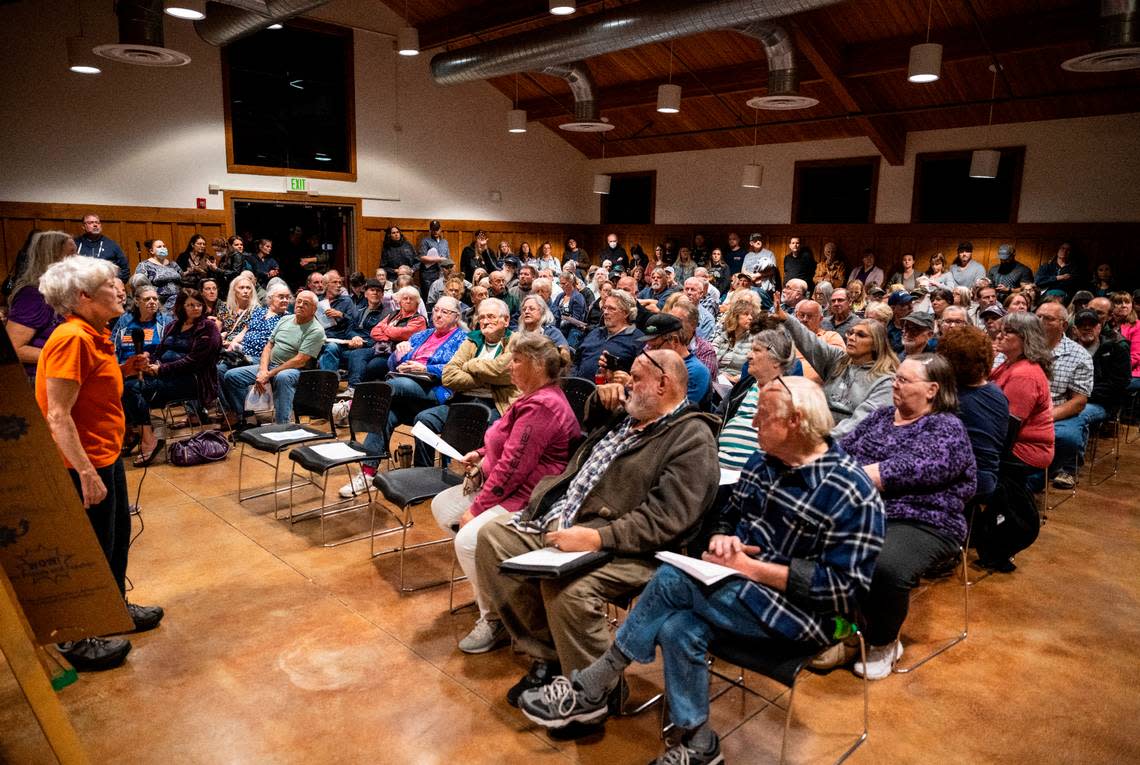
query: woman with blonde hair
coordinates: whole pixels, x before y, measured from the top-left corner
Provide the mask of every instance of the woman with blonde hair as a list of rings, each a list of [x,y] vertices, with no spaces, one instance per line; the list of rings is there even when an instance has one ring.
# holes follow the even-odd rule
[[[751,354],[751,335],[761,328],[758,320],[761,313],[759,300],[755,293],[739,294],[735,297],[724,318],[722,327],[713,340],[719,370],[733,384],[739,381],[742,369]]]

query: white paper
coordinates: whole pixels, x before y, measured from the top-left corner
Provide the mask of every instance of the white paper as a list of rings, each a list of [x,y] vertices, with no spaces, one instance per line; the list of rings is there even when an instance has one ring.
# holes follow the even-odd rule
[[[663,562],[671,564],[693,578],[707,585],[711,585],[733,576],[743,577],[742,573],[734,569],[717,564],[671,552],[664,551],[656,553],[655,557]]]
[[[731,388],[733,384],[726,374],[720,373],[716,379],[716,383],[723,386],[727,386]]]
[[[548,547],[524,553],[504,561],[509,563],[530,566],[542,566],[557,567],[586,555],[593,554],[589,551],[567,552]]]
[[[332,307],[328,299],[322,299],[318,302],[317,307],[316,318],[323,328],[327,329],[335,324],[334,320],[329,317],[324,312]]]
[[[326,342],[335,344],[340,345],[346,345],[350,343],[350,339],[338,338],[332,338],[326,337]]]
[[[719,485],[731,485],[737,483],[741,476],[741,470],[737,470],[726,468],[722,466],[720,468],[720,478]]]
[[[412,431],[413,436],[440,452],[453,459],[458,460],[462,460],[464,455],[459,453],[455,448],[443,440],[440,436],[435,433],[422,422],[416,422]]]
[[[267,433],[262,434],[264,438],[280,443],[312,437],[313,434],[303,429],[294,429],[286,431]]]
[[[344,442],[327,443],[317,444],[310,447],[313,451],[322,457],[329,459],[336,460],[350,458],[364,458],[368,453],[354,449]]]

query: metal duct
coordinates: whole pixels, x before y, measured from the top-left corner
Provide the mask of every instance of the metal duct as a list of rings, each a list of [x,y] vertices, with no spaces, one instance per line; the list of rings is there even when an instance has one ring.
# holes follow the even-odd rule
[[[194,22],[195,29],[200,38],[211,45],[222,46],[262,30],[271,24],[278,23],[327,4],[328,0],[265,0],[266,13],[262,13],[217,2],[207,2],[206,19]]]
[[[738,27],[736,31],[760,41],[765,50],[768,66],[768,95],[796,94],[798,89],[798,71],[796,66],[794,46],[789,35],[784,27],[764,22],[755,22],[743,27]]]
[[[620,7],[451,52],[438,53],[430,62],[435,83],[449,85],[536,70],[568,61],[575,61],[656,42],[661,42],[822,8],[836,3],[841,0],[717,0],[695,3],[690,0],[664,0],[652,3],[647,1]]]
[[[164,48],[164,38],[163,21],[164,7],[163,0],[118,0],[115,7],[118,21],[119,42],[122,44],[143,45]]]
[[[594,81],[584,62],[579,61],[574,63],[545,66],[540,72],[564,79],[569,85],[575,101],[574,114],[574,121],[560,127],[578,132],[603,132],[614,127],[599,120]]]
[[[1096,73],[1140,68],[1140,36],[1137,32],[1140,15],[1137,11],[1138,0],[1101,0],[1096,42],[1098,50],[1063,61],[1061,67],[1067,71]]]

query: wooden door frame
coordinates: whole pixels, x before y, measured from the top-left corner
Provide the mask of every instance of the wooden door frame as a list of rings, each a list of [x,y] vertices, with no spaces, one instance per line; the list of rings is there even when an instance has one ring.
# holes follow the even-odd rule
[[[353,207],[353,236],[352,251],[346,254],[346,270],[349,274],[358,269],[359,254],[364,249],[363,201],[359,198],[321,195],[317,196],[284,193],[251,191],[223,191],[223,200],[227,223],[236,233],[236,216],[234,203],[238,201],[253,202],[278,202],[291,204]]]

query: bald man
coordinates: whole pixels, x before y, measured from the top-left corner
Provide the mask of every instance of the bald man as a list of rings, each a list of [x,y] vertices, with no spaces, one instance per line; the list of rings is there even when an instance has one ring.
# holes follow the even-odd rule
[[[308,290],[301,290],[297,295],[293,314],[284,316],[275,326],[262,352],[259,364],[239,367],[227,371],[223,379],[223,391],[230,409],[238,414],[237,429],[247,425],[245,418],[245,401],[251,387],[262,393],[268,388],[272,388],[276,422],[282,425],[292,420],[294,393],[300,371],[319,355],[326,341],[325,332],[315,317],[318,300],[316,294]]]
[[[526,509],[481,529],[476,555],[479,577],[488,600],[514,640],[515,647],[533,657],[532,669],[506,693],[508,702],[515,706],[523,691],[546,684],[553,676],[585,667],[602,655],[611,642],[611,634],[601,602],[638,592],[654,573],[653,552],[674,547],[697,523],[716,494],[719,474],[715,436],[717,422],[712,416],[698,412],[686,402],[687,374],[683,360],[672,350],[652,350],[635,357],[628,390],[621,388],[618,412],[584,442],[561,475],[544,478],[536,485]],[[500,574],[499,564],[508,558],[547,546],[566,551],[607,551],[614,555],[609,562],[584,574],[566,579],[527,579]]]
[[[810,300],[801,300],[794,306],[794,316],[806,327],[830,345],[841,349],[845,348],[845,341],[836,331],[823,329],[823,317],[822,308],[818,302]],[[796,356],[802,363],[804,376],[818,384],[822,384],[822,380],[816,371],[808,363],[801,352],[797,347]]]

